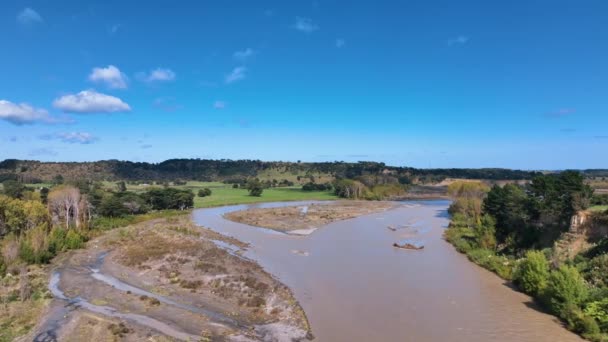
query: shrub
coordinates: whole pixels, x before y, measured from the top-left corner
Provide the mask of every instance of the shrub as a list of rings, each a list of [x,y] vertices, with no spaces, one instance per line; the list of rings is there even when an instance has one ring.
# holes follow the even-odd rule
[[[64,250],[65,238],[67,231],[63,227],[57,226],[52,229],[49,235],[48,242],[49,250],[52,254],[56,254]]]
[[[204,197],[209,196],[213,193],[212,192],[209,188],[203,188],[205,189],[200,189],[197,194],[200,197]]]
[[[65,240],[65,249],[69,250],[72,249],[78,249],[83,247],[85,240],[85,238],[74,230],[69,230],[67,233]]]
[[[608,331],[608,298],[605,298],[599,301],[594,301],[587,304],[584,310],[584,312],[587,316],[591,317],[596,320],[599,324],[600,328],[604,331]]]
[[[5,264],[2,256],[0,254],[0,278],[4,277],[6,273],[6,264]]]
[[[588,290],[583,278],[575,267],[562,265],[558,269],[551,272],[549,276],[545,293],[544,298],[550,309],[557,315],[563,318],[566,314],[565,309],[570,306],[580,306],[588,296]]]
[[[549,264],[544,254],[540,251],[528,251],[525,257],[518,266],[514,276],[514,281],[524,292],[534,296],[538,296],[545,290],[549,276]]]
[[[604,254],[596,257],[590,260],[588,264],[588,270],[585,274],[586,279],[593,285],[599,287],[608,287],[608,254]]]

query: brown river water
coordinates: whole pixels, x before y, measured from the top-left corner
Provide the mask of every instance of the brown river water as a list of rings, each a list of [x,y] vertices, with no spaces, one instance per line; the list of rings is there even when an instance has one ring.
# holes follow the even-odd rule
[[[226,212],[250,208],[305,205],[313,202],[273,203],[235,206],[197,210],[192,214],[196,223],[252,244],[245,256],[256,260],[267,270],[291,288],[307,314],[317,341],[526,341],[582,341],[578,336],[568,331],[552,316],[539,311],[528,296],[513,290],[500,278],[470,262],[441,237],[449,221],[447,211],[448,201],[397,202],[397,207],[388,211],[332,223],[307,236],[293,236],[229,221],[221,217]],[[396,249],[391,244],[407,238],[425,245],[425,249],[418,251]],[[407,227],[393,231],[386,228],[390,225]]]

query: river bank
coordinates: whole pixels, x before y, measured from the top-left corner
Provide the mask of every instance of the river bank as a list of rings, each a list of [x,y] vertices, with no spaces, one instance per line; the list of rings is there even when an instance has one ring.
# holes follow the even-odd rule
[[[158,219],[113,231],[89,242],[87,249],[72,252],[58,260],[52,273],[50,288],[55,298],[50,310],[36,330],[33,339],[39,341],[54,339],[65,341],[76,341],[85,336],[92,340],[106,340],[118,337],[122,339],[136,341],[156,336],[155,340],[171,339],[184,340],[188,339],[250,341],[273,339],[303,340],[311,338],[306,317],[288,289],[255,263],[241,256],[246,244],[192,224],[188,216]]]

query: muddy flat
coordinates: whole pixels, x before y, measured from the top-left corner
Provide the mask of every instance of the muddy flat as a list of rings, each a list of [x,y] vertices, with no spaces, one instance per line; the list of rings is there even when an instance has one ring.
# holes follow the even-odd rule
[[[333,222],[357,217],[387,210],[395,206],[394,202],[378,201],[335,201],[337,202],[318,203],[272,208],[256,208],[231,212],[224,215],[226,219],[252,226],[262,227],[293,234],[306,235],[318,228]]]
[[[311,338],[306,317],[288,289],[254,262],[241,256],[246,244],[193,224],[188,216],[159,219],[116,230],[89,242],[86,249],[73,252],[56,261],[56,268],[50,279],[50,289],[55,299],[33,338],[36,341],[124,340],[129,341],[153,340],[157,341],[170,340],[236,341],[287,340],[301,341]]]

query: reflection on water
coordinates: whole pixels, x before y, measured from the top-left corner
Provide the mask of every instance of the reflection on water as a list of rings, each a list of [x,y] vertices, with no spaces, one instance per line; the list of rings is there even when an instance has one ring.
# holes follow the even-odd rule
[[[197,210],[192,214],[197,223],[252,244],[245,256],[256,260],[293,290],[306,312],[318,341],[580,341],[579,337],[560,327],[553,317],[535,310],[528,296],[512,290],[497,276],[474,265],[441,238],[449,220],[447,213],[448,201],[413,201],[404,203],[394,210],[332,223],[306,237],[272,233],[265,229],[259,229],[223,219],[222,215],[227,212],[255,207],[270,207],[306,205],[313,202],[256,204]],[[424,241],[425,250],[410,252],[391,247],[393,243],[402,240],[405,233],[407,237]],[[388,225],[405,227],[396,231],[387,230]]]

